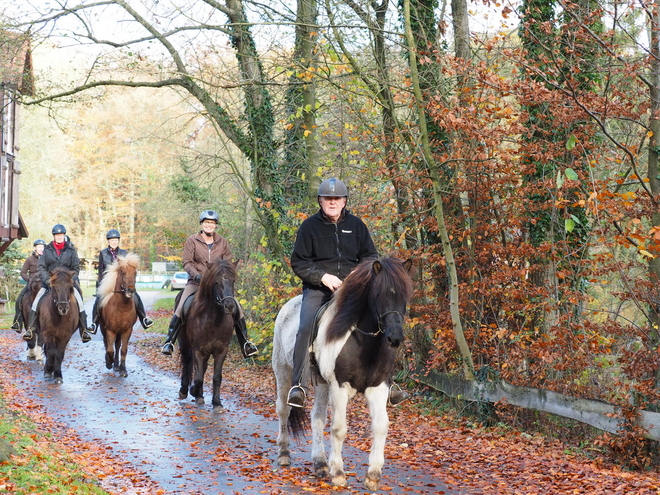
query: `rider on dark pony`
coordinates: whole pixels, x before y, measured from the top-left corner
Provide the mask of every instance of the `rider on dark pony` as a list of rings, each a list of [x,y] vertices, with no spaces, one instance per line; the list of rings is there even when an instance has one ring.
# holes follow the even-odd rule
[[[205,210],[200,214],[199,221],[202,227],[200,231],[188,237],[185,243],[182,257],[184,270],[188,273],[189,277],[187,284],[181,296],[170,323],[167,338],[161,352],[166,355],[171,355],[174,349],[173,345],[176,340],[182,324],[182,314],[184,305],[187,298],[198,291],[202,276],[207,272],[209,264],[219,259],[231,260],[231,253],[227,239],[215,232],[220,217],[214,210]],[[246,324],[240,304],[236,300],[237,314],[234,319],[234,328],[242,354],[246,358],[256,355],[258,351],[257,347],[248,339]]]
[[[66,236],[66,228],[61,224],[56,224],[52,230],[54,240],[45,247],[43,255],[38,260],[38,272],[42,282],[42,287],[36,296],[30,312],[27,330],[23,336],[23,340],[31,340],[36,326],[38,305],[41,299],[49,289],[50,277],[49,273],[58,267],[63,267],[75,272],[73,294],[78,304],[79,310],[79,330],[82,341],[87,342],[91,340],[90,334],[96,333],[96,327],[87,327],[87,319],[82,298],[82,293],[79,283],[78,276],[80,269],[80,262],[77,252]]]
[[[118,256],[126,256],[129,251],[119,248],[120,234],[117,229],[112,229],[107,232],[106,237],[109,246],[99,252],[98,270],[97,268],[98,278],[96,284],[97,290],[108,267],[116,261]],[[136,291],[133,295],[137,316],[144,329],[151,327],[154,323],[151,319],[147,317],[144,305],[138,293]],[[92,315],[94,324],[98,324],[99,315],[97,310],[100,295],[96,294]]]
[[[43,254],[46,243],[43,239],[38,239],[34,241],[34,251],[25,261],[21,270],[20,275],[24,281],[29,282],[30,278],[33,276],[38,274],[38,261],[42,254]],[[30,288],[28,283],[22,290],[17,297],[15,304],[15,314],[11,328],[17,332],[20,333],[25,323],[23,320],[22,303],[23,297],[29,292]]]
[[[348,191],[343,181],[335,178],[323,180],[318,189],[317,198],[320,208],[317,213],[304,220],[298,231],[291,258],[291,266],[294,272],[303,282],[303,296],[300,314],[300,321],[294,349],[292,383],[287,402],[290,407],[303,408],[307,394],[309,379],[308,351],[316,314],[321,307],[329,301],[332,295],[341,285],[346,276],[362,261],[378,258],[378,254],[366,225],[361,220],[346,210]],[[396,405],[407,398],[407,394],[391,387],[389,402]]]

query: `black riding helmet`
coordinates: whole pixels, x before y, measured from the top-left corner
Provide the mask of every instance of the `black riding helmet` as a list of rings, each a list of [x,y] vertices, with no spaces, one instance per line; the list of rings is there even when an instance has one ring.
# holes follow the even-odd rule
[[[52,233],[53,235],[58,234],[66,234],[66,228],[61,224],[55,224],[52,229]]]
[[[37,247],[35,246],[39,245],[44,245],[44,247],[47,243],[42,239],[36,239],[33,244],[33,246]]]
[[[121,237],[119,231],[116,229],[112,229],[108,231],[106,235],[106,239],[110,239],[115,238],[119,239]]]
[[[339,179],[335,178],[331,178],[323,181],[320,185],[318,189],[318,197],[348,197],[348,191],[346,186],[344,182]]]
[[[219,223],[219,215],[213,210],[205,210],[200,214],[199,219],[199,220],[200,225],[203,221],[208,220],[212,220],[216,222],[216,224]]]

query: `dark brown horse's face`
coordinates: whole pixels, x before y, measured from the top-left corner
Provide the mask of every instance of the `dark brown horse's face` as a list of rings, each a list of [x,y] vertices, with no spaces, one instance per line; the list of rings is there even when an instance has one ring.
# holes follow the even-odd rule
[[[50,275],[50,292],[54,303],[60,316],[64,316],[69,313],[70,305],[70,301],[73,291],[73,278],[74,272],[64,271],[58,271]]]
[[[234,297],[234,281],[228,278],[223,274],[218,277],[214,285],[214,291],[215,299],[217,304],[222,306],[226,314],[233,314],[236,310],[236,301]]]

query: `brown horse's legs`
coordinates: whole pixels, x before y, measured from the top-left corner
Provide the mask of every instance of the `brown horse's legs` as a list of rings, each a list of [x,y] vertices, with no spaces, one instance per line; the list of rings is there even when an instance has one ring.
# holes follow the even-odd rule
[[[196,399],[198,404],[204,404],[203,393],[203,380],[207,369],[209,356],[204,357],[198,352],[193,352],[193,368],[194,372],[193,383],[190,389],[190,394]]]
[[[214,364],[213,387],[213,391],[212,404],[214,408],[218,407],[222,407],[222,404],[220,396],[220,392],[222,380],[222,374],[223,364],[227,354],[226,350],[222,355],[218,355],[214,356]]]

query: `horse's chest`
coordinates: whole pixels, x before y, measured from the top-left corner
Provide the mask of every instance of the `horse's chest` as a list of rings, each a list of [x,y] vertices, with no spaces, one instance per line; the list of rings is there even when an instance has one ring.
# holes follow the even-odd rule
[[[356,345],[349,339],[346,343],[337,357],[335,363],[334,374],[338,384],[348,383],[355,389],[362,393],[369,387],[376,386],[387,380],[393,369],[395,354],[388,346],[376,346],[369,349]]]

